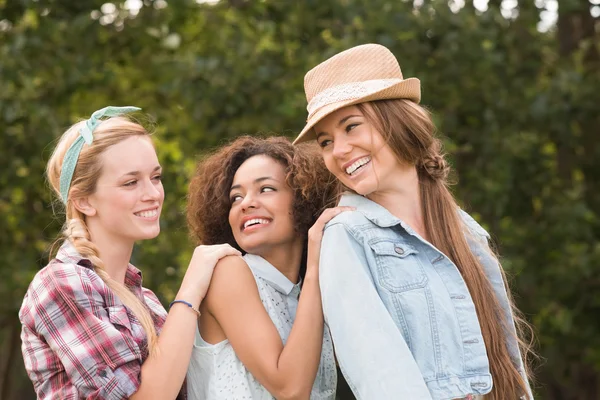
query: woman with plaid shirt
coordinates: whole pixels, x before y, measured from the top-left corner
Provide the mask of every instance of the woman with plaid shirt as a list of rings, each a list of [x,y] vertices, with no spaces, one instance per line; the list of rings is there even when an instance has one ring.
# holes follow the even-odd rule
[[[35,276],[26,294],[19,314],[22,325],[23,354],[27,371],[33,383],[39,399],[139,399],[148,398],[171,399],[185,395],[182,386],[190,358],[200,303],[206,293],[216,261],[228,255],[239,255],[238,251],[227,245],[199,246],[195,250],[172,309],[167,313],[153,292],[142,286],[142,273],[129,263],[135,241],[155,238],[160,231],[159,218],[164,197],[160,166],[150,136],[143,127],[119,115],[140,109],[132,107],[107,107],[94,113],[90,119],[76,124],[62,136],[48,164],[47,173],[50,183],[65,205],[66,221],[63,232],[64,241],[55,258]]]

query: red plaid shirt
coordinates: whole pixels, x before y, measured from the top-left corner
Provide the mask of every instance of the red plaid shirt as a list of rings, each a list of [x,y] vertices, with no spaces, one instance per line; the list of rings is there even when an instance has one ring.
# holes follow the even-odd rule
[[[146,335],[139,322],[93,270],[90,261],[81,257],[69,241],[65,241],[54,260],[36,274],[25,296],[19,315],[22,325],[22,349],[26,369],[37,393],[38,399],[126,399],[138,390],[140,384],[141,365],[148,355]],[[164,324],[167,313],[153,292],[142,287],[142,273],[130,264],[126,273],[125,283],[149,307],[158,333]]]

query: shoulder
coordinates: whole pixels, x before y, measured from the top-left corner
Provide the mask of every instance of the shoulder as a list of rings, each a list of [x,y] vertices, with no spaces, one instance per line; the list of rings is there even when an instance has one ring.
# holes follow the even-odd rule
[[[101,279],[91,268],[74,263],[64,263],[53,259],[48,265],[38,272],[32,281],[25,295],[22,306],[19,312],[19,317],[23,323],[28,320],[35,320],[38,314],[46,314],[51,315],[55,312],[61,312],[65,307],[74,308],[93,308],[97,304],[103,302],[106,286]]]
[[[489,240],[490,235],[472,216],[463,210],[459,208],[459,215],[464,224],[470,233],[479,237],[482,239]]]
[[[359,210],[355,210],[351,211],[345,211],[339,214],[332,219],[326,224],[325,229],[325,233],[329,230],[334,231],[344,231],[354,235],[358,234],[360,232],[360,228],[363,227],[372,225],[372,222]]]
[[[357,211],[348,211],[340,214],[330,221],[326,226],[323,235],[321,250],[321,258],[324,260],[338,259],[349,255],[363,254],[369,237],[372,233],[372,229],[370,221]],[[360,219],[363,223],[357,223]],[[345,215],[347,214],[358,214],[356,215]]]
[[[207,294],[207,299],[209,303],[222,300],[226,297],[235,296],[245,293],[252,288],[256,291],[256,284],[254,276],[245,260],[239,256],[227,256],[218,261],[213,273],[209,290]]]
[[[217,263],[213,275],[213,279],[218,276],[224,276],[232,278],[236,276],[243,275],[252,274],[248,265],[244,259],[240,256],[231,255],[221,258]]]
[[[104,285],[100,277],[91,268],[74,263],[64,263],[53,259],[50,263],[36,274],[29,287],[27,294],[34,294],[38,297],[45,294],[65,293],[72,295],[83,293],[92,293],[96,291],[100,291]]]
[[[158,315],[162,316],[166,316],[166,311],[164,307],[154,292],[148,288],[142,287],[142,293],[147,305],[150,307],[152,311]]]

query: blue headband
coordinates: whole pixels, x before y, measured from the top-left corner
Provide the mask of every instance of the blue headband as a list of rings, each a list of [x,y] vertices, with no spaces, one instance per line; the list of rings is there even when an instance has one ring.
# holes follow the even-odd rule
[[[80,153],[84,143],[91,145],[93,141],[93,132],[102,121],[100,118],[105,117],[113,117],[141,110],[140,108],[131,106],[121,107],[108,106],[94,112],[79,131],[79,136],[69,148],[65,154],[61,170],[60,181],[60,190],[62,201],[66,204],[73,175]]]

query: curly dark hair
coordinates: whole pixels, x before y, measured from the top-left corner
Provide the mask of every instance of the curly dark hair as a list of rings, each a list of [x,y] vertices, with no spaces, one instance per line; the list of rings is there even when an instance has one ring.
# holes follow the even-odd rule
[[[324,209],[335,205],[339,191],[339,185],[336,179],[326,168],[316,144],[310,143],[293,146],[286,137],[271,137],[265,138],[242,136],[225,146],[218,149],[199,161],[189,187],[187,203],[187,220],[190,234],[195,242],[207,245],[227,243],[236,248],[243,251],[235,241],[228,219],[230,208],[230,190],[235,173],[244,162],[253,156],[265,155],[280,163],[285,169],[287,185],[295,192],[292,208],[295,229],[298,234],[306,237],[309,229],[314,223]]]

